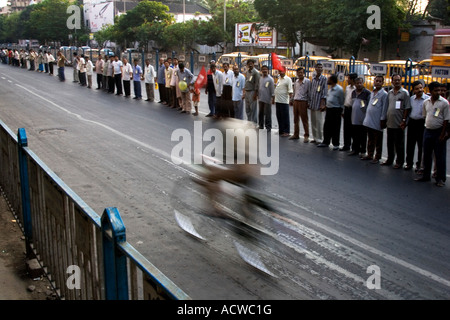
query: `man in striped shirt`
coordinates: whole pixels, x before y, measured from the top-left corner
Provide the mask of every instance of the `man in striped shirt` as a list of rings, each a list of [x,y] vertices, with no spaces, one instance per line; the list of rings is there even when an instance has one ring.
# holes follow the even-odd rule
[[[317,63],[315,69],[316,75],[311,79],[310,96],[310,102],[309,106],[311,114],[311,123],[313,140],[309,141],[312,143],[322,143],[323,139],[324,113],[323,113],[326,109],[326,98],[328,89],[327,84],[327,79],[322,73],[323,69],[323,65],[321,63]]]

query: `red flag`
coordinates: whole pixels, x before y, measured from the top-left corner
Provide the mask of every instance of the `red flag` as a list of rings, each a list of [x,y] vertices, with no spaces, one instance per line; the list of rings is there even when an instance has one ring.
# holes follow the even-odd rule
[[[284,66],[282,64],[280,59],[276,53],[272,53],[272,69],[280,71],[284,71]]]
[[[198,76],[194,85],[195,90],[196,89],[199,89],[205,86],[206,86],[207,82],[207,75],[206,70],[204,66],[202,66],[202,68]]]

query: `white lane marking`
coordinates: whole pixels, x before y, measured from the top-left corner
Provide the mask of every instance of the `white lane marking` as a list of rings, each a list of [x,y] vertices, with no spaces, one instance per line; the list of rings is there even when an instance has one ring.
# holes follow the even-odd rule
[[[422,269],[375,248],[365,244],[342,233],[306,217],[300,217],[305,221],[332,234],[361,248],[392,262],[422,275],[446,286],[450,288],[450,281],[445,279],[426,270]],[[65,108],[30,90],[18,84],[15,85],[34,95],[63,111],[83,121],[97,125],[104,128],[121,137],[133,142],[167,158],[164,160],[175,168],[180,169],[180,167],[172,162],[166,160],[166,159],[171,159],[171,155],[162,150],[149,145],[121,132],[114,129],[102,123],[84,118],[80,115],[70,111]],[[337,266],[332,269],[341,270],[343,274],[345,274],[359,283],[362,279],[356,275],[351,275],[340,267]],[[291,204],[316,215],[317,213],[305,207],[290,201]],[[301,226],[298,223],[290,219],[288,219],[291,224],[295,226]],[[192,176],[196,174],[186,169],[184,170],[189,171]],[[335,265],[333,263],[329,262],[331,265]]]

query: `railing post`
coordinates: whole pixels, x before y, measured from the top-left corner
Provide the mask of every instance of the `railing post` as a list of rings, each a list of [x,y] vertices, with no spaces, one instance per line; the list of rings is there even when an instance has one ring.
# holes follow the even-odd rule
[[[356,60],[354,56],[352,56],[349,61],[349,73],[354,73],[355,71],[355,66]]]
[[[126,256],[118,248],[117,244],[126,241],[125,227],[117,208],[106,208],[103,213],[101,220],[102,232],[104,267],[105,291],[105,296],[106,300],[128,300],[128,286],[127,263]]]
[[[305,72],[307,77],[309,78],[309,72],[310,72],[309,70],[311,61],[309,55],[306,55],[305,60]]]
[[[30,244],[32,240],[32,232],[31,209],[30,202],[29,185],[28,166],[27,157],[25,156],[23,148],[28,146],[27,136],[24,128],[18,128],[18,156],[20,176],[20,180],[21,192],[23,223],[25,239],[26,243],[26,253],[29,258],[32,254],[31,248]]]
[[[407,91],[410,92],[412,72],[413,62],[411,58],[408,58],[405,64],[405,87],[407,84]]]

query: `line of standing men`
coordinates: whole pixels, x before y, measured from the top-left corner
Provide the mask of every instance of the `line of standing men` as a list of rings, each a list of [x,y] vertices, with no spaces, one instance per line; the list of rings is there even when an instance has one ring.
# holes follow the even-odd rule
[[[355,74],[349,74],[348,79],[349,84],[345,90],[339,85],[336,75],[332,75],[327,78],[322,75],[323,66],[318,62],[312,81],[305,77],[303,68],[297,68],[297,79],[294,85],[294,97],[292,103],[294,115],[294,133],[289,139],[299,139],[299,124],[301,119],[305,131],[304,142],[316,143],[318,147],[329,147],[332,142],[333,150],[348,151],[349,156],[359,155],[362,160],[369,160],[376,165],[382,157],[383,130],[387,128],[387,138],[388,158],[380,165],[412,170],[416,144],[418,148],[416,167],[416,172],[419,176],[415,181],[430,181],[433,154],[435,159],[435,171],[433,175],[437,186],[444,186],[446,178],[446,142],[450,136],[448,123],[450,119],[449,103],[446,99],[446,86],[437,82],[429,83],[430,96],[423,94],[423,83],[419,81],[413,83],[414,96],[410,97],[409,92],[402,87],[401,76],[396,74],[391,77],[393,88],[388,92],[383,89],[384,76],[375,76],[373,92],[364,87],[364,79]],[[340,148],[340,134],[342,118],[344,125],[344,145]],[[309,128],[308,109],[310,110],[313,140],[309,139]],[[405,133],[407,127],[406,163],[405,167]]]

